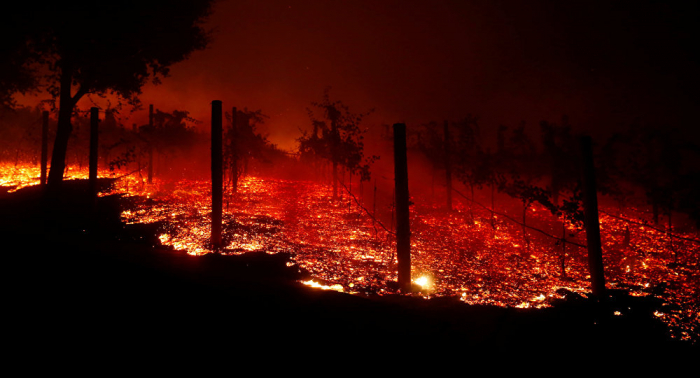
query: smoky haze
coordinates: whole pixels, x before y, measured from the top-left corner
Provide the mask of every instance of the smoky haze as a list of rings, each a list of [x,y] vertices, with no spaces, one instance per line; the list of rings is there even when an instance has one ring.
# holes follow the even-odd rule
[[[681,127],[697,104],[697,96],[692,89],[697,82],[697,56],[691,20],[698,14],[694,5],[664,4],[647,1],[622,2],[592,1],[561,4],[544,1],[515,2],[511,1],[290,1],[218,1],[207,25],[214,30],[211,46],[174,67],[162,85],[145,87],[141,98],[144,104],[152,103],[162,111],[185,110],[207,125],[211,100],[222,100],[226,110],[233,106],[261,111],[269,117],[260,130],[269,134],[270,140],[286,150],[296,149],[300,129],[311,129],[306,109],[314,101],[319,101],[326,86],[331,88],[331,98],[344,101],[354,112],[376,111],[364,120],[367,128],[404,121],[409,127],[433,120],[457,120],[470,113],[479,116],[485,133],[501,124],[512,126],[524,121],[533,128],[542,120],[557,122],[565,114],[575,128],[594,131],[624,129],[635,121]],[[146,124],[146,111],[131,114],[125,123]]]
[[[680,338],[698,340],[698,229],[700,229],[700,144],[696,127],[698,106],[697,6],[657,1],[217,1],[207,24],[213,42],[202,52],[174,32],[192,29],[151,27],[197,15],[177,2],[100,3],[90,28],[81,22],[68,22],[41,8],[48,17],[26,25],[53,25],[48,30],[79,46],[55,55],[53,46],[40,51],[60,85],[61,104],[51,104],[46,93],[17,98],[23,106],[3,107],[12,92],[0,85],[0,224],[9,245],[31,257],[19,272],[43,272],[34,269],[36,255],[67,262],[58,268],[45,264],[51,274],[35,274],[37,291],[72,276],[65,289],[94,311],[94,297],[128,299],[123,307],[129,314],[168,285],[175,306],[183,306],[182,288],[199,298],[190,306],[201,314],[199,290],[188,290],[183,284],[211,288],[212,304],[228,289],[238,298],[242,292],[255,309],[260,297],[267,300],[280,278],[292,284],[292,271],[368,296],[420,290],[425,295],[459,296],[466,304],[537,308],[570,301],[549,331],[556,336],[539,340],[547,346],[577,343],[571,335],[591,335],[590,343],[630,351],[639,330],[649,324],[649,346],[677,351],[660,342],[665,321]],[[352,316],[320,323],[285,283],[281,295],[315,344],[329,334],[365,329],[360,344],[387,339],[373,331],[397,328],[363,322],[358,327],[336,327],[359,319],[385,319],[387,316]],[[170,263],[158,245],[191,253],[278,255],[267,260],[238,260],[241,266],[205,258],[206,271],[187,269],[179,257]],[[259,329],[270,329],[269,335],[298,336],[277,318],[280,312],[265,308],[250,336],[259,340]],[[143,70],[176,50],[173,66],[162,84],[142,87]],[[123,250],[127,260],[155,264],[152,278],[120,295],[124,277],[144,276],[143,264],[134,264],[133,273],[114,263]],[[503,324],[517,341],[512,350],[528,343],[533,328],[518,320],[497,325],[494,345],[504,342]],[[119,93],[127,97],[142,90],[143,107],[130,111],[112,98],[81,94],[124,86]],[[395,165],[392,125],[405,122],[407,168],[398,152]],[[482,348],[486,333],[469,331],[461,325],[467,314],[457,311],[453,329],[464,331],[466,344]],[[577,310],[609,296],[603,292],[607,275],[614,289],[604,312]],[[97,196],[98,168],[115,195]],[[162,281],[165,265],[185,274],[171,285]],[[105,86],[75,83],[94,69]],[[444,336],[442,325],[404,334]],[[20,37],[24,17],[4,23]],[[33,44],[4,32],[20,51]],[[120,21],[151,5],[131,26]],[[95,282],[103,266],[113,266],[115,273]],[[13,190],[46,181],[46,185],[13,195]],[[74,70],[70,56],[89,57]],[[235,272],[235,281],[219,281],[225,271]],[[346,312],[334,296],[328,308]],[[206,40],[198,27],[191,42]],[[93,254],[105,247],[104,265]],[[259,269],[249,269],[247,261],[262,261]],[[87,281],[92,291],[73,290]],[[0,70],[0,84],[13,74]],[[0,62],[15,68],[11,55]],[[253,324],[233,317],[229,324]],[[593,296],[582,296],[593,281]],[[180,9],[173,18],[163,10]],[[609,333],[615,336],[603,341],[598,336]]]

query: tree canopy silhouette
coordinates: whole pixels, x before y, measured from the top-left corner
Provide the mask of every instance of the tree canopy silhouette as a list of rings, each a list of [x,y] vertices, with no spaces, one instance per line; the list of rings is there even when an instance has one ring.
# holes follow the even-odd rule
[[[11,23],[22,33],[22,42],[15,44],[19,53],[14,56],[23,58],[22,67],[42,67],[37,69],[20,71],[33,73],[52,95],[59,99],[58,127],[52,155],[49,187],[53,190],[59,185],[63,177],[68,140],[72,131],[71,114],[78,101],[87,94],[107,95],[113,94],[133,105],[138,105],[138,96],[143,85],[150,79],[157,83],[164,77],[168,76],[170,66],[187,58],[191,52],[206,47],[211,35],[202,25],[211,11],[212,0],[186,0],[174,2],[163,0],[104,2],[84,1],[78,0],[69,3],[57,2],[38,7],[29,3],[19,6],[13,11]]]
[[[26,43],[27,30],[27,24],[22,22],[19,18],[11,17],[7,17],[8,19],[0,23],[0,110],[13,109],[16,104],[13,98],[14,94],[19,93],[23,94],[29,92],[37,87],[36,67],[26,64],[30,59],[37,58],[31,52]]]

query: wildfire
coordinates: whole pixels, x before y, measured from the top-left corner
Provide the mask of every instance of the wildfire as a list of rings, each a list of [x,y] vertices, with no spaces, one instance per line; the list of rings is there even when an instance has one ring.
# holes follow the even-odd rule
[[[412,267],[415,283],[433,296],[458,296],[464,303],[530,308],[548,307],[551,301],[568,293],[586,294],[589,290],[586,250],[571,244],[563,245],[535,232],[524,233],[523,228],[502,217],[495,218],[493,225],[490,212],[462,203],[455,204],[453,213],[441,211],[441,205],[424,198],[412,198]],[[227,254],[292,252],[292,265],[309,272],[314,279],[302,283],[309,286],[355,294],[372,295],[395,294],[396,264],[394,235],[379,226],[355,204],[347,200],[333,201],[330,187],[312,182],[249,177],[240,182],[238,194],[228,193],[224,200],[224,247],[221,253]],[[634,296],[653,295],[672,305],[655,315],[668,324],[674,336],[680,338],[697,337],[700,301],[696,294],[700,284],[700,253],[692,235],[676,233],[676,237],[652,227],[633,226],[603,211],[601,215],[603,246],[608,288],[624,288]],[[206,181],[183,180],[174,183],[156,182],[149,186],[129,175],[118,182],[114,191],[133,196],[135,206],[121,213],[126,223],[157,223],[161,225],[160,243],[196,255],[210,253],[210,183]],[[37,182],[38,170],[20,170],[3,166],[0,184],[17,188]],[[541,208],[528,213],[528,224],[544,229],[562,231],[561,222]],[[569,226],[566,230],[567,241],[585,245],[585,235]],[[628,219],[645,219],[646,213],[629,205],[623,215]]]

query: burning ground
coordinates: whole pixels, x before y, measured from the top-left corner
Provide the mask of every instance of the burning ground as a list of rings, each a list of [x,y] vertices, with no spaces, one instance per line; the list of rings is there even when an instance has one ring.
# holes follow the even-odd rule
[[[567,247],[548,236],[529,229],[525,238],[521,226],[509,220],[507,212],[495,216],[493,228],[491,224],[491,213],[463,198],[452,212],[445,212],[440,204],[428,197],[412,198],[412,277],[421,294],[407,297],[395,295],[396,268],[391,221],[380,224],[380,211],[372,210],[372,198],[358,187],[347,186],[340,201],[333,201],[330,187],[310,181],[294,181],[262,177],[247,177],[235,195],[229,191],[225,201],[224,255],[242,261],[260,276],[254,280],[259,283],[266,277],[275,283],[281,278],[352,294],[364,298],[381,298],[389,302],[401,298],[429,311],[442,312],[445,303],[451,303],[449,313],[460,314],[455,300],[481,308],[500,309],[509,314],[517,308],[539,308],[542,314],[554,309],[576,312],[581,321],[595,323],[607,319],[616,326],[636,322],[645,314],[664,327],[655,331],[689,343],[697,342],[698,306],[698,254],[693,235],[675,233],[674,238],[650,225],[633,225],[620,219],[614,209],[604,209],[601,218],[608,284],[615,299],[611,307],[602,313],[593,315],[586,309],[588,284],[585,250],[574,244],[585,244],[585,239],[574,229],[567,229]],[[206,266],[218,271],[206,281],[229,282],[239,269],[226,273],[209,265],[229,266],[221,261],[213,262],[208,240],[210,216],[209,187],[207,181],[181,180],[174,182],[156,181],[151,187],[127,176],[113,182],[111,191],[104,192],[101,201],[108,202],[120,198],[122,205],[119,217],[125,225],[108,238],[119,243],[150,240],[144,256],[152,254],[153,248],[168,256],[181,256],[165,266],[206,276],[210,273],[192,271]],[[562,225],[545,210],[535,206],[528,215],[530,226],[562,232]],[[36,171],[6,168],[4,178],[16,189],[36,178],[20,179],[22,171],[35,178]],[[623,217],[643,223],[645,213],[629,207]],[[51,246],[50,235],[65,235],[60,231],[40,235],[42,246]],[[84,224],[75,237],[100,234]],[[27,188],[2,195],[10,199],[39,188]],[[111,282],[113,292],[130,291]],[[132,251],[127,259],[143,259]],[[415,332],[421,334],[427,330],[417,326]],[[59,240],[71,240],[70,236],[59,236]],[[465,336],[462,331],[449,337]],[[276,273],[261,273],[268,268]],[[157,276],[162,278],[162,266]]]
[[[498,215],[492,229],[489,213],[482,209],[470,209],[464,200],[452,213],[447,213],[437,204],[414,198],[412,225],[412,277],[424,297],[459,297],[464,303],[526,308],[551,306],[558,298],[586,296],[588,289],[586,250],[574,245],[562,246],[554,240],[529,229],[526,241],[521,227]],[[291,253],[293,264],[310,275],[307,281],[343,292],[366,295],[395,294],[396,268],[394,240],[391,229],[385,229],[362,207],[359,199],[347,192],[343,200],[334,202],[329,187],[313,182],[250,177],[244,182],[239,193],[227,198],[224,254],[239,254],[248,252]],[[697,333],[698,301],[697,247],[690,234],[674,241],[673,250],[669,250],[669,236],[652,227],[639,226],[628,232],[628,224],[613,216],[602,215],[602,227],[605,233],[606,264],[610,289],[626,290],[633,296],[652,296],[667,303],[656,315],[668,325],[674,337],[687,340]],[[134,208],[121,214],[126,222],[160,223],[162,232],[159,237],[162,243],[193,254],[208,254],[209,208],[207,182],[180,182],[173,191],[145,202],[136,203]],[[529,215],[533,219],[531,226],[562,228],[544,208],[534,208]],[[568,229],[569,243],[585,244],[585,235]],[[629,309],[614,309],[615,316],[625,316]]]

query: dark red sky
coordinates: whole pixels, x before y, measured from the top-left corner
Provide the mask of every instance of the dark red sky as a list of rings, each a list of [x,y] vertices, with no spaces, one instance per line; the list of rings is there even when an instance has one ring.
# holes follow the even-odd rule
[[[146,86],[141,100],[165,111],[188,110],[196,118],[209,123],[209,103],[216,98],[223,101],[225,110],[232,106],[260,109],[270,117],[266,125],[271,140],[288,149],[295,146],[293,141],[310,123],[305,110],[312,101],[320,101],[325,87],[331,86],[331,98],[341,100],[357,113],[375,108],[373,115],[367,118],[367,126],[404,121],[410,126],[433,120],[457,120],[469,113],[479,115],[485,131],[500,124],[517,125],[522,119],[535,131],[540,120],[557,121],[566,113],[574,127],[607,129],[625,127],[638,117],[642,122],[682,124],[697,107],[698,57],[697,42],[691,34],[698,13],[693,6],[647,1],[491,1],[305,0],[225,1],[218,2],[208,24],[215,30],[210,48],[194,53],[190,59],[173,67],[171,74],[159,87]],[[139,123],[143,113],[131,119]]]

